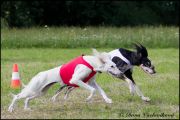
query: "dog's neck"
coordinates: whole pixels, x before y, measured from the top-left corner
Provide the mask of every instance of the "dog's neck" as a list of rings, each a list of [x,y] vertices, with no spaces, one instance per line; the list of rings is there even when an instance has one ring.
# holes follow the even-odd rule
[[[131,55],[132,56],[130,62],[131,60],[132,65],[134,65],[139,66],[140,64],[140,59],[137,55],[137,52],[132,52]]]
[[[124,57],[130,61],[131,65],[139,66],[140,64],[140,60],[137,54],[137,52],[128,50],[126,49],[121,48],[119,49],[121,53]]]
[[[98,58],[94,56],[83,56],[83,57],[85,60],[86,61],[95,69],[99,68],[105,64]]]

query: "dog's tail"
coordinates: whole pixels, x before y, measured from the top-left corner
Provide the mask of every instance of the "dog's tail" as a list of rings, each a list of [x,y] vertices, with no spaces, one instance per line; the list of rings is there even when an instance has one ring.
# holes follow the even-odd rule
[[[22,87],[25,88],[26,86],[22,81]]]
[[[11,92],[10,91],[10,95],[14,98],[16,95]]]
[[[10,95],[14,98],[16,95],[11,92],[10,91]],[[22,81],[22,87],[24,88],[28,85],[25,85]]]

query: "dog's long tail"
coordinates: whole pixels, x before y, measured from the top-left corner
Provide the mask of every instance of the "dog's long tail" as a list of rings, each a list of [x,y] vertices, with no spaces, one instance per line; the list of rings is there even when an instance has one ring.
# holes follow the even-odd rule
[[[11,92],[10,91],[10,95],[14,98],[16,95]],[[24,88],[28,85],[25,85],[22,81],[22,87]]]
[[[10,92],[10,95],[14,98],[16,95]]]
[[[25,88],[26,86],[22,81],[22,87]]]

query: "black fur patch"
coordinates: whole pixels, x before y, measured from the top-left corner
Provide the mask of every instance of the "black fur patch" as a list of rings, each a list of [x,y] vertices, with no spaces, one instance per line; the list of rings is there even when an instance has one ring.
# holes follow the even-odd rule
[[[120,71],[124,73],[128,68],[127,69],[128,65],[128,64],[120,58],[116,56],[115,57],[114,56],[112,60],[116,65],[116,66]]]

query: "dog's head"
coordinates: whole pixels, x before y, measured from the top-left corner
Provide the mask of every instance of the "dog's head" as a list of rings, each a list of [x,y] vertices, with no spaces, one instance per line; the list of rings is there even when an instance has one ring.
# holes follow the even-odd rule
[[[121,71],[117,68],[115,63],[111,61],[109,54],[105,52],[101,53],[100,53],[95,49],[93,49],[93,55],[97,57],[101,62],[102,63],[100,67],[94,69],[95,71],[100,72],[107,72],[113,74],[115,76],[119,76],[117,75],[121,74]]]
[[[136,54],[138,55],[136,55],[138,59],[139,63],[138,63],[143,70],[145,72],[149,74],[155,74],[156,73],[155,68],[151,63],[150,59],[148,57],[148,53],[146,48],[140,44],[138,45],[139,44],[134,44],[136,49]]]

